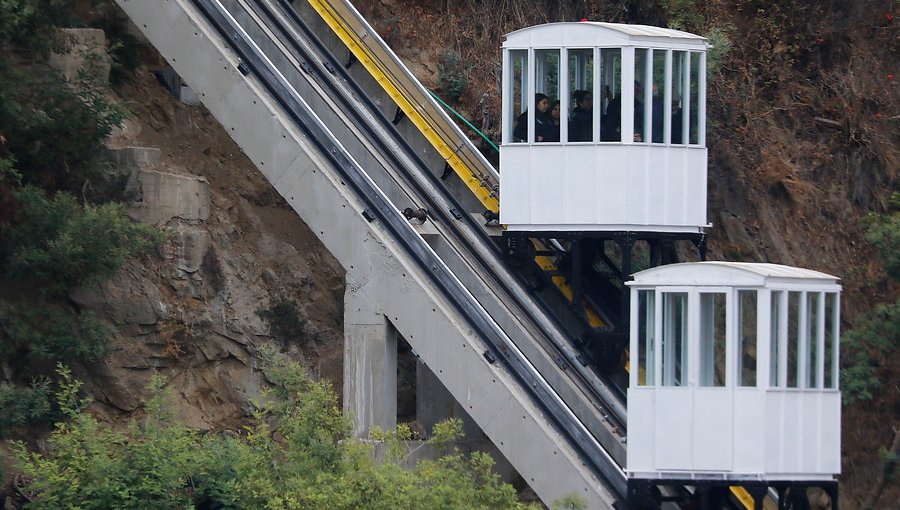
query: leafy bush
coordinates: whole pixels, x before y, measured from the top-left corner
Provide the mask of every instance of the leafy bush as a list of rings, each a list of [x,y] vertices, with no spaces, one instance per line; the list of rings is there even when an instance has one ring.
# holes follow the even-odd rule
[[[73,359],[96,360],[108,351],[111,332],[108,326],[91,312],[78,313],[65,306],[48,304],[43,306],[31,304],[27,307],[13,307],[0,316],[0,330],[3,340],[0,350],[0,356],[7,357],[21,351],[27,352],[38,359],[59,361]]]
[[[23,470],[34,481],[26,488],[38,495],[28,508],[39,509],[74,507],[89,509],[116,508],[211,508],[344,509],[521,508],[511,486],[500,483],[487,454],[452,454],[433,461],[421,461],[414,471],[402,469],[396,462],[374,463],[371,446],[351,440],[348,420],[342,416],[329,385],[308,379],[299,365],[269,351],[263,353],[264,372],[273,383],[273,390],[263,400],[243,435],[211,434],[201,436],[173,422],[166,405],[167,393],[164,379],[157,375],[151,380],[145,418],[122,433],[113,432],[82,411],[83,403],[77,399],[78,385],[67,373],[62,376],[60,405],[70,420],[57,425],[48,442],[48,454],[30,453],[20,443],[15,449]]]
[[[116,126],[120,125],[126,114],[122,108],[106,99],[104,92],[85,83],[76,83],[74,87],[53,76],[42,76],[36,73],[24,74],[0,60],[0,136],[5,141],[0,146],[0,157],[13,157],[24,184],[37,185],[49,189],[81,190],[86,181],[100,181],[96,160],[103,147],[103,142]]]
[[[273,335],[281,339],[295,338],[303,333],[306,323],[305,319],[301,317],[296,304],[292,301],[285,299],[281,299],[268,309],[261,308],[256,311],[256,315],[269,322],[271,331]]]
[[[890,201],[890,214],[869,216],[864,222],[866,240],[875,247],[888,276],[896,280],[900,280],[900,193],[894,193]]]
[[[876,374],[876,370],[889,353],[900,346],[900,300],[891,304],[879,304],[870,312],[863,315],[857,322],[854,328],[843,334],[842,346],[844,351],[842,359],[841,380],[842,397],[845,404],[870,400],[880,386],[880,381]]]
[[[668,20],[668,25],[670,28],[687,31],[699,32],[705,27],[706,19],[704,9],[700,6],[696,0],[663,0],[662,6]]]
[[[69,16],[72,11],[73,0],[0,0],[0,51],[10,46],[14,46],[24,49],[45,53],[49,51],[56,40],[56,28],[60,26],[66,26],[70,20]]]
[[[900,299],[890,303],[877,305],[874,309],[860,317],[854,327],[843,335],[843,348],[841,376],[842,393],[845,404],[871,400],[880,386],[880,380],[876,372],[888,355],[900,346]],[[873,215],[864,220],[865,237],[875,248],[890,280],[900,280],[900,193],[895,193],[890,202],[891,213],[884,215]]]
[[[0,415],[0,439],[12,427],[24,426],[47,422],[52,418],[53,414],[51,403],[51,382],[47,379],[39,379],[28,387],[0,386],[0,407],[3,411]]]
[[[146,253],[165,242],[165,235],[157,228],[133,222],[129,219],[122,205],[116,204],[88,205],[82,206],[69,194],[59,193],[50,199],[42,190],[32,187],[25,187],[14,193],[20,205],[0,247],[0,255],[7,259],[8,273],[14,278],[42,281],[51,291],[64,291],[78,285],[99,280],[110,276],[117,271],[128,258]]]
[[[466,65],[462,56],[459,51],[452,49],[448,49],[442,52],[438,65],[439,69],[438,86],[446,95],[449,101],[455,102],[458,101],[469,85],[468,77],[472,70],[472,65]]]

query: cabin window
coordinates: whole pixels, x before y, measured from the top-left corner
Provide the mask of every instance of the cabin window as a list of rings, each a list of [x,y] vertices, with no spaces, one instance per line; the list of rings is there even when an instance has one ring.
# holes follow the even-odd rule
[[[700,121],[701,101],[705,99],[701,94],[701,54],[697,52],[690,52],[690,74],[689,83],[691,100],[690,105],[689,143],[693,145],[700,145]]]
[[[622,52],[620,48],[601,48],[600,53],[600,83],[602,100],[605,105],[602,110],[600,132],[600,140],[618,142],[622,140],[621,134],[622,102]]]
[[[837,293],[830,293],[825,293],[824,322],[824,343],[823,350],[824,368],[824,376],[823,387],[829,389],[833,389],[837,388],[837,378],[838,369],[837,356],[839,345],[839,316],[838,297]]]
[[[799,352],[801,326],[803,319],[801,312],[801,306],[802,292],[788,292],[787,323],[788,328],[787,337],[786,386],[792,388],[798,387],[799,377],[799,365],[800,361]]]
[[[651,103],[652,62],[649,49],[637,48],[635,52],[634,81],[634,97],[633,142],[646,142],[650,140],[649,131]]]
[[[786,306],[784,291],[772,291],[771,296],[770,331],[769,347],[770,351],[770,374],[769,385],[772,387],[778,387],[784,385],[779,372],[784,363],[781,358],[785,348],[786,338],[786,331],[784,317],[787,308],[781,309]]]
[[[738,385],[748,387],[756,386],[757,358],[757,290],[737,290],[738,318],[738,348],[737,373],[739,378]]]
[[[821,372],[821,360],[818,356],[822,350],[824,339],[824,333],[820,319],[824,319],[824,304],[821,293],[815,292],[809,292],[807,295],[807,323],[805,339],[807,346],[807,362],[808,370],[806,383],[806,387],[811,388],[821,388],[821,383],[818,378]]]
[[[687,384],[686,377],[688,365],[687,353],[688,301],[688,294],[683,292],[663,293],[662,328],[662,386],[683,386]]]
[[[700,386],[711,387],[724,387],[726,382],[726,294],[719,292],[714,293],[700,293]]]
[[[567,123],[568,140],[574,142],[585,142],[594,140],[595,113],[598,100],[594,93],[594,49],[570,49],[567,51],[569,64],[568,75],[568,101],[566,105],[566,111],[571,112],[568,116],[565,111],[561,111],[561,124]]]
[[[671,100],[672,104],[671,123],[671,143],[676,144],[687,144],[688,122],[688,118],[684,115],[683,110],[685,105],[690,99],[689,93],[690,87],[688,60],[688,52],[684,51],[673,51],[672,78],[672,96]]]
[[[655,382],[655,329],[656,321],[655,292],[651,290],[639,290],[638,295],[638,350],[637,354],[638,364],[638,385],[645,386],[653,386]]]
[[[657,49],[652,51],[652,75],[650,120],[652,143],[667,143],[670,138],[670,122],[665,122],[671,113],[670,102],[665,98],[670,97],[669,84],[666,78],[667,59],[668,51]]]
[[[535,79],[535,88],[537,92],[534,102],[534,117],[533,121],[535,128],[534,142],[546,142],[559,141],[559,130],[551,120],[551,106],[560,96],[560,49],[536,49],[534,53]]]
[[[514,143],[527,141],[527,126],[517,126],[517,122],[529,107],[525,99],[527,89],[528,65],[528,50],[508,50],[509,60],[507,89],[509,118],[507,119],[510,130],[513,134],[508,141]]]

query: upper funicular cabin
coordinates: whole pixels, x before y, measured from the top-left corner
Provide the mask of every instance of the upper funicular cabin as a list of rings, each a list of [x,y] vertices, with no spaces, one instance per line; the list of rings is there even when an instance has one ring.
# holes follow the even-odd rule
[[[545,24],[511,32],[503,45],[503,102],[501,162],[501,221],[511,231],[552,232],[578,231],[699,233],[706,225],[707,152],[705,135],[706,55],[708,44],[704,38],[681,31],[647,26],[592,22]]]

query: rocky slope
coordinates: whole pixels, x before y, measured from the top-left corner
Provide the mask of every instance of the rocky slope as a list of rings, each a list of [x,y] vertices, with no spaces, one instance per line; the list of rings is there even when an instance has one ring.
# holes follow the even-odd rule
[[[133,112],[124,129],[110,140],[110,154],[120,172],[131,175],[138,183],[131,192],[139,199],[131,204],[131,215],[165,226],[173,234],[160,258],[131,262],[117,277],[95,288],[78,289],[71,297],[77,305],[105,316],[117,328],[112,353],[100,363],[83,369],[88,391],[97,399],[97,410],[111,420],[138,410],[144,386],[154,370],[164,374],[176,390],[178,417],[196,429],[236,428],[247,415],[250,399],[259,396],[261,379],[254,367],[255,347],[262,341],[277,341],[285,351],[302,360],[314,374],[332,381],[339,390],[342,380],[342,328],[343,270],[291,209],[280,198],[203,106],[189,106],[174,100],[149,70],[164,63],[155,60],[138,69],[132,78],[117,91]],[[289,320],[296,333],[287,336],[279,326]]]

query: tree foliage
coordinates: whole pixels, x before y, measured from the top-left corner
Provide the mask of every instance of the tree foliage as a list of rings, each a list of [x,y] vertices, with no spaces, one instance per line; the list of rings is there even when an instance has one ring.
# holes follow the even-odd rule
[[[23,387],[18,387],[10,385],[0,385],[0,407],[3,411],[0,415],[0,438],[4,437],[9,429],[46,422],[53,416],[52,397],[52,387],[49,379],[42,378],[32,382],[31,386]]]
[[[0,330],[3,343],[0,349],[0,359],[13,357],[17,352],[27,352],[33,358],[52,361],[62,361],[76,359],[88,361],[98,359],[108,351],[111,332],[110,328],[94,314],[86,311],[79,313],[68,307],[50,303],[32,303],[28,306],[14,306],[0,315]]]
[[[54,190],[80,191],[86,181],[99,181],[97,155],[101,153],[104,141],[114,128],[120,125],[125,116],[125,110],[107,99],[105,92],[85,79],[68,85],[57,76],[43,72],[24,72],[0,60],[0,158],[13,157],[23,182]]]
[[[72,0],[0,0],[0,50],[10,46],[40,52],[48,52],[55,41],[55,27],[64,26],[70,21],[70,14],[72,10]]]
[[[15,279],[43,282],[51,291],[65,291],[75,286],[100,280],[111,276],[129,258],[147,253],[162,243],[166,237],[160,230],[150,226],[132,222],[121,204],[81,205],[69,194],[59,193],[51,198],[40,189],[26,186],[14,193],[19,206],[5,232],[4,238],[0,243],[0,254],[5,259],[7,274]]]
[[[56,425],[46,454],[30,452],[19,443],[16,454],[23,470],[34,481],[26,488],[36,495],[27,508],[44,509],[71,507],[86,509],[123,508],[147,509],[190,508],[343,509],[524,508],[516,501],[514,488],[501,483],[492,469],[493,460],[484,452],[467,455],[454,451],[438,459],[420,461],[413,470],[403,469],[395,458],[375,463],[371,445],[351,439],[349,421],[338,410],[336,397],[327,383],[311,380],[299,365],[267,350],[262,355],[265,374],[273,386],[260,402],[252,420],[241,433],[200,435],[173,421],[164,377],[153,376],[144,417],[122,432],[109,430],[84,410],[85,402],[76,398],[80,385],[63,369],[59,405],[69,420]]]
[[[876,372],[878,368],[884,366],[889,357],[900,345],[900,300],[896,300],[892,303],[882,303],[860,317],[851,329],[844,334],[843,341],[844,350],[841,373],[843,401],[848,404],[872,399],[880,387],[880,379]],[[884,268],[889,281],[895,284],[900,280],[900,193],[895,193],[891,200],[891,210],[885,215],[872,215],[864,221],[865,237],[875,249]]]

